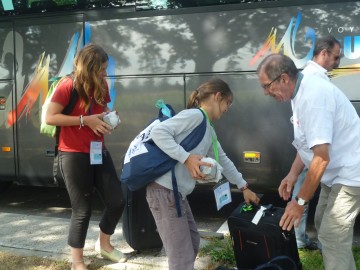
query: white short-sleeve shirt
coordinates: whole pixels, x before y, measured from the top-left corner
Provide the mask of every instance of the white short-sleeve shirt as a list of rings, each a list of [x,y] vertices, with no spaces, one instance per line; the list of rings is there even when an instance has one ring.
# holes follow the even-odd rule
[[[322,183],[331,186],[336,183],[352,186],[360,186],[360,121],[355,109],[346,96],[333,84],[327,78],[322,78],[317,75],[306,74],[302,80],[296,96],[292,99],[294,134],[294,145],[297,149],[300,156],[306,167],[308,168],[313,158],[313,152],[311,148],[316,145],[325,144],[329,144],[330,162],[321,180]]]

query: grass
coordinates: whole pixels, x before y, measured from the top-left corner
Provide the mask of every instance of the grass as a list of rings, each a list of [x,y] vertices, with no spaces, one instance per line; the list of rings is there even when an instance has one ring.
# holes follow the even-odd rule
[[[67,261],[63,260],[55,260],[51,259],[32,256],[29,257],[27,256],[16,255],[5,252],[0,252],[0,269],[3,270],[15,270],[13,269],[20,270],[66,270],[71,268],[71,264]],[[89,263],[88,270],[106,270],[106,266],[107,262],[102,259],[98,258],[94,256],[95,257],[87,257],[85,262]]]
[[[0,252],[0,270],[63,270],[70,269],[71,266],[69,262],[64,260],[55,260],[46,258],[22,256],[12,254],[5,252]],[[216,239],[210,239],[208,244],[200,250],[199,255],[202,256],[210,256],[214,266],[213,269],[220,265],[231,268],[236,267],[236,264],[233,251],[230,237],[226,236],[224,240]],[[300,250],[299,253],[301,261],[303,265],[303,270],[316,270],[323,269],[322,257],[319,251],[310,251]],[[100,258],[94,257],[87,257],[87,261],[89,270],[106,270],[107,262]],[[356,269],[360,269],[360,247],[356,247],[353,249],[356,265]]]
[[[232,268],[236,267],[236,263],[233,251],[231,240],[230,236],[226,236],[224,240],[216,239],[211,239],[207,245],[200,250],[200,256],[210,255],[212,261],[220,265],[227,267]],[[299,250],[299,255],[303,266],[303,270],[316,270],[323,269],[322,257],[319,251],[313,251]],[[356,269],[360,269],[360,247],[354,247],[353,252],[355,260],[356,265]]]

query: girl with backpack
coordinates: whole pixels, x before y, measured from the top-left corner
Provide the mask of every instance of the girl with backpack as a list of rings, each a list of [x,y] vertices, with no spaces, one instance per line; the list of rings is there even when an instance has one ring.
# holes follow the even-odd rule
[[[233,95],[227,83],[219,79],[212,79],[200,85],[191,95],[188,102],[187,109],[180,112],[173,117],[156,125],[151,132],[151,137],[159,148],[172,158],[179,161],[175,167],[175,172],[180,200],[181,217],[178,217],[173,190],[171,170],[147,186],[147,200],[154,218],[168,258],[169,270],[193,270],[195,261],[199,248],[200,238],[194,218],[186,197],[193,191],[197,181],[204,180],[206,176],[201,172],[200,167],[210,165],[201,161],[202,158],[208,156],[216,159],[223,168],[223,173],[225,177],[242,191],[246,202],[258,204],[259,200],[255,193],[248,188],[247,182],[243,179],[242,175],[226,155],[217,139],[212,122],[220,119],[225,112],[227,112],[233,101]],[[200,124],[204,114],[207,119],[207,127],[202,141],[190,152],[186,151],[178,144]],[[200,108],[203,112],[196,108]]]

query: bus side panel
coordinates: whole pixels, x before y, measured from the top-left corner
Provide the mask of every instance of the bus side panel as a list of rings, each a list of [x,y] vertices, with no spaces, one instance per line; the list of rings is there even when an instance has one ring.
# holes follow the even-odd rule
[[[224,80],[228,83],[234,94],[234,101],[228,112],[224,114],[220,121],[215,122],[215,127],[219,142],[226,153],[247,181],[258,191],[275,191],[279,182],[287,173],[295,156],[295,150],[291,145],[293,138],[292,126],[290,120],[291,114],[291,108],[289,103],[279,103],[268,97],[264,96],[257,81],[257,76],[254,74],[219,74],[218,77]],[[187,96],[189,96],[192,90],[198,85],[209,78],[209,76],[203,75],[189,77],[186,82]],[[251,156],[256,154],[256,157]]]
[[[0,128],[0,181],[9,181],[13,182],[16,178],[15,161],[15,155],[16,151],[14,143],[14,127],[9,127],[7,123],[8,117],[8,112],[11,111],[13,98],[12,93],[14,88],[12,81],[6,81],[4,82],[0,82],[0,119],[1,123]]]
[[[144,75],[156,78],[164,74],[185,72],[187,79],[186,87],[187,95],[209,76],[192,75],[191,73],[209,73],[224,78],[231,86],[235,94],[235,102],[229,113],[217,124],[220,142],[237,167],[251,183],[263,188],[277,188],[279,182],[287,173],[295,156],[295,150],[291,144],[293,136],[293,130],[290,122],[291,112],[290,104],[280,104],[268,97],[264,97],[256,75],[256,69],[263,56],[272,52],[284,52],[290,55],[300,69],[312,58],[312,46],[317,37],[333,34],[343,42],[349,34],[355,34],[358,17],[353,9],[357,3],[347,3],[345,4],[326,4],[309,6],[238,10],[202,13],[176,14],[159,16],[117,19],[105,21],[90,22],[92,31],[92,42],[102,45],[114,58],[117,64],[113,75],[123,76],[132,75]],[[342,19],[332,14],[338,14],[338,9],[349,15],[350,22],[346,29],[339,27],[342,23]],[[340,65],[356,64],[356,59],[344,58]],[[260,158],[253,160],[245,156],[249,153],[258,152]],[[240,75],[225,75],[221,72],[232,72]],[[319,22],[317,14],[322,14],[325,18]],[[269,47],[264,46],[269,36]],[[354,86],[348,87],[354,91]]]
[[[123,17],[106,21],[95,21],[91,23],[98,28],[97,34],[92,37],[92,41],[101,45],[111,54],[115,57],[118,63],[115,73],[125,75],[215,72],[236,71],[255,71],[263,56],[275,52],[284,52],[294,60],[298,68],[303,68],[308,60],[312,59],[313,47],[316,38],[332,34],[344,44],[345,57],[342,61],[342,65],[357,64],[360,51],[358,40],[354,41],[355,36],[359,36],[359,1],[350,3],[339,3],[268,8],[216,11],[184,14],[176,13],[170,15],[150,16],[145,12],[138,12],[139,17],[133,18]]]
[[[17,45],[21,44],[24,46],[18,46],[17,51],[17,60],[20,68],[16,72],[17,83],[17,114],[18,116],[16,124],[18,128],[19,178],[19,183],[22,184],[45,186],[53,184],[52,177],[52,168],[55,139],[39,134],[40,127],[41,107],[51,82],[47,81],[55,76],[69,74],[73,68],[73,58],[76,51],[77,47],[83,45],[82,31],[83,25],[82,21],[69,15],[68,17],[57,17],[42,19],[33,19],[29,21],[17,21],[15,25],[16,39]]]
[[[152,120],[157,117],[158,110],[155,106],[157,99],[162,99],[173,107],[177,113],[184,108],[184,82],[183,77],[175,76],[164,77],[129,78],[117,79],[115,81],[116,97],[113,109],[118,111],[122,122],[111,134],[105,137],[105,144],[111,153],[117,172],[121,173],[121,164],[123,157],[126,152],[128,147],[137,134]]]
[[[8,114],[12,111],[13,107],[14,71],[14,47],[12,27],[11,23],[1,23],[0,26],[0,181],[13,181],[16,179],[15,158],[16,149],[14,147],[14,127],[8,125]]]

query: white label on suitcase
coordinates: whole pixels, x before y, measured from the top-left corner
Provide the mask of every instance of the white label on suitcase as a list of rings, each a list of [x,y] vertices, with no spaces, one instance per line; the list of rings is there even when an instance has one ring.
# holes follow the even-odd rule
[[[264,214],[264,211],[268,208],[266,208],[262,206],[261,206],[259,210],[257,212],[252,220],[252,224],[253,222],[256,226],[257,225],[261,218]]]

